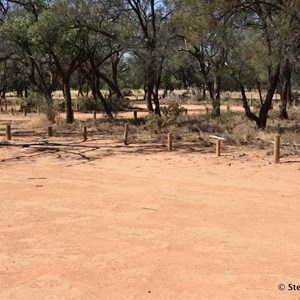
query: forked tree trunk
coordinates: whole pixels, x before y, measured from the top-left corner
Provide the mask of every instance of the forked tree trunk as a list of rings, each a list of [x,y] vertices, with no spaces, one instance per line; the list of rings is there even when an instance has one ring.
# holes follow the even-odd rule
[[[269,81],[269,86],[267,92],[266,98],[262,105],[258,116],[252,113],[250,107],[249,107],[244,87],[240,80],[239,80],[235,77],[232,78],[239,84],[242,96],[243,104],[243,108],[244,106],[246,116],[250,119],[256,122],[258,128],[261,129],[265,129],[266,127],[268,117],[268,113],[272,105],[272,101],[274,93],[278,83],[280,71],[280,63],[278,63],[273,70],[270,70]]]
[[[269,84],[267,92],[266,98],[260,110],[259,115],[259,123],[257,124],[260,129],[265,129],[267,123],[268,113],[272,106],[272,100],[279,80],[280,70],[281,65],[279,62],[274,69],[270,71],[269,80]]]

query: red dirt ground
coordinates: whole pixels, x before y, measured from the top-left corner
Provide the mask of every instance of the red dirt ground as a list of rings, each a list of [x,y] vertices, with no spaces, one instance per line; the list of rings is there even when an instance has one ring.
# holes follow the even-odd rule
[[[28,140],[32,145],[14,139],[9,145],[0,145],[0,299],[215,299],[241,300],[254,299],[300,299],[300,291],[288,291],[288,284],[300,284],[299,254],[300,250],[300,157],[284,157],[279,164],[274,164],[272,156],[267,155],[266,150],[251,151],[240,148],[226,148],[221,157],[216,158],[212,149],[188,149],[175,146],[174,152],[167,152],[165,146],[148,144],[144,145],[131,144],[127,147],[108,141],[93,139],[85,143],[54,138],[47,144]],[[280,283],[286,284],[286,291],[277,290]]]

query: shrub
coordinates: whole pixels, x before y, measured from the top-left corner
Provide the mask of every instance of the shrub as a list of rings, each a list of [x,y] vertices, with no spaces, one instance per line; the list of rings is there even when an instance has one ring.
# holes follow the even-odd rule
[[[121,91],[123,96],[125,97],[132,96],[133,96],[133,91],[130,89],[126,88]]]
[[[92,97],[81,97],[77,99],[78,108],[79,110],[84,112],[95,111],[103,111],[103,108],[99,100],[96,99]]]
[[[166,118],[175,120],[177,117],[186,113],[186,109],[185,108],[180,106],[178,103],[174,102],[173,102],[166,106],[161,107],[161,111],[162,115]]]

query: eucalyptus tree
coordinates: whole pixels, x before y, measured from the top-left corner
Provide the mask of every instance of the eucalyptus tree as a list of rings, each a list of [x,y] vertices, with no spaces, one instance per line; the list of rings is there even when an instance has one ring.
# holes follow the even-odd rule
[[[294,8],[300,3],[296,1],[258,1],[246,0],[230,2],[224,7],[228,17],[227,22],[231,28],[235,30],[236,40],[241,51],[236,57],[240,56],[239,66],[241,67],[238,73],[236,70],[232,72],[233,77],[236,81],[241,91],[245,112],[248,118],[256,122],[258,128],[262,129],[266,128],[269,111],[272,107],[273,96],[278,85],[283,62],[287,66],[291,51],[299,43],[299,39],[295,38],[297,36],[291,26],[295,22],[290,22],[294,19],[299,26],[299,10]],[[261,97],[261,103],[258,115],[251,111],[245,91],[245,78],[239,75],[248,71],[245,70],[250,67],[257,77],[265,77],[266,85],[266,93],[265,98]],[[287,109],[285,104],[285,109],[282,105],[282,111]]]
[[[158,91],[161,84],[161,78],[164,65],[168,52],[169,43],[171,39],[170,30],[170,12],[162,1],[148,0],[124,0],[124,11],[126,12],[127,20],[132,24],[132,35],[128,40],[127,46],[133,56],[138,60],[143,67],[145,98],[148,110],[157,114],[160,115],[160,107]],[[155,107],[153,108],[152,100],[154,103]]]
[[[2,50],[0,54],[0,59],[4,60],[10,67],[11,73],[13,69],[15,72],[14,77],[17,78],[17,74],[21,74],[19,77],[23,78],[23,82],[29,82],[32,88],[42,95],[46,105],[46,113],[49,119],[53,120],[54,116],[52,108],[52,92],[57,82],[57,76],[55,72],[55,67],[52,61],[48,55],[40,51],[38,46],[32,35],[32,28],[38,20],[39,16],[48,6],[46,2],[40,1],[6,1],[8,10],[7,14],[3,20],[3,24],[0,27],[0,31],[2,39]]]
[[[172,20],[178,36],[182,38],[182,45],[180,50],[187,53],[197,61],[199,71],[205,84],[205,87],[209,94],[209,97],[212,102],[214,116],[220,116],[220,98],[222,74],[226,65],[228,54],[228,34],[227,29],[224,25],[224,20],[220,15],[220,11],[218,1],[197,1],[189,0],[187,1],[179,0],[174,1],[175,9]]]
[[[46,10],[41,13],[37,21],[30,29],[32,39],[39,51],[49,58],[53,63],[56,73],[60,78],[62,82],[64,98],[65,100],[66,122],[71,124],[74,120],[74,115],[72,107],[71,87],[70,84],[72,75],[87,59],[84,49],[86,48],[88,32],[90,32],[84,28],[76,26],[76,18],[83,17],[80,10],[81,1],[63,0],[60,0],[50,3]]]
[[[105,83],[114,94],[117,100],[120,99],[124,99],[119,85],[119,75],[120,63],[124,54],[125,50],[122,42],[122,38],[125,32],[126,22],[121,21],[122,16],[121,9],[121,2],[117,0],[109,1],[98,1],[86,0],[84,3],[84,17],[76,19],[77,26],[89,30],[86,53],[88,58],[86,62],[82,66],[82,68],[86,74],[90,83],[94,97],[100,100],[108,117],[113,118],[109,104],[102,94],[100,88],[101,84]]]

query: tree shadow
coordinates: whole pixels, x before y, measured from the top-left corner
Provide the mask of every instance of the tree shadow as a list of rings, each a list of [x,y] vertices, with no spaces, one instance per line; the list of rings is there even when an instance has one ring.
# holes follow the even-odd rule
[[[93,139],[85,142],[57,142],[45,140],[33,143],[14,143],[4,142],[0,143],[0,147],[12,148],[12,155],[13,156],[1,159],[1,163],[10,163],[30,160],[33,161],[38,158],[48,156],[56,159],[71,162],[67,166],[90,163],[93,162],[98,161],[106,157],[123,154],[140,155],[145,155],[161,153],[168,153],[177,152],[181,154],[201,153],[202,154],[214,153],[214,149],[211,147],[202,147],[194,143],[174,143],[172,152],[168,151],[166,143],[155,143],[155,141],[140,143],[135,143],[133,142],[126,145],[112,141],[108,143],[102,139]]]

